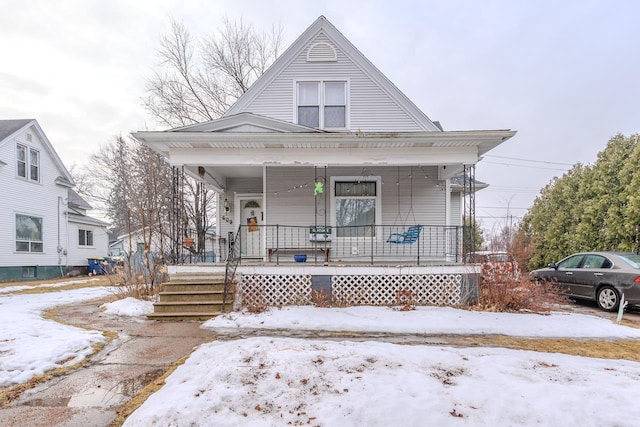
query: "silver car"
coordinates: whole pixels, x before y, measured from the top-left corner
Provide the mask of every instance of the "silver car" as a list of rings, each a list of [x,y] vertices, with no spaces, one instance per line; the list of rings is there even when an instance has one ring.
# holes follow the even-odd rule
[[[603,311],[614,311],[618,309],[622,294],[630,306],[640,304],[640,254],[636,253],[610,252],[586,252],[571,255],[557,263],[552,263],[546,268],[531,271],[534,279],[548,281],[563,287],[563,291],[570,297],[583,299],[594,300]]]

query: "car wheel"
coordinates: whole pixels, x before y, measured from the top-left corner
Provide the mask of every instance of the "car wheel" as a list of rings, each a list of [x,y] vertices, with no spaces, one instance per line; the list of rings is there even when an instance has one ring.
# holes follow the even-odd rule
[[[597,291],[596,301],[600,309],[607,311],[613,311],[617,310],[620,300],[618,293],[613,287],[609,286],[603,286]]]

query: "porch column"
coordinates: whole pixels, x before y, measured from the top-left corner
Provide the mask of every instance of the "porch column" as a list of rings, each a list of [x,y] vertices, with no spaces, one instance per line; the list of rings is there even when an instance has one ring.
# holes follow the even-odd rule
[[[447,227],[452,225],[451,210],[451,197],[450,180],[448,177],[445,181],[445,216],[446,214],[445,225]]]

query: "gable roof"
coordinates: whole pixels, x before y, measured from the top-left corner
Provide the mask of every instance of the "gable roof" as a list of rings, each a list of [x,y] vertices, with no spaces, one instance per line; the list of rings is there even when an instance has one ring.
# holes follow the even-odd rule
[[[68,205],[71,207],[77,208],[85,210],[89,210],[92,209],[92,206],[74,190],[70,188],[68,190]]]
[[[42,142],[46,151],[49,155],[61,175],[55,179],[55,183],[68,187],[73,187],[75,184],[72,177],[57,154],[55,150],[38,123],[35,119],[19,119],[15,120],[0,120],[0,147],[8,141],[15,135],[26,130],[27,128],[32,127]]]
[[[313,41],[319,33],[324,33],[365,74],[374,82],[410,116],[426,131],[441,131],[442,129],[438,126],[423,112],[378,69],[339,31],[322,15],[300,35],[293,43],[241,97],[237,100],[223,116],[230,116],[244,111],[280,74],[300,53],[304,49],[311,46]]]
[[[34,119],[18,119],[16,120],[0,120],[0,144],[11,135],[12,135],[29,123]]]
[[[236,131],[249,132],[253,131],[268,132],[313,132],[320,133],[325,131],[271,118],[253,113],[245,112],[237,114],[225,116],[209,121],[185,126],[169,130],[169,132],[213,132]]]

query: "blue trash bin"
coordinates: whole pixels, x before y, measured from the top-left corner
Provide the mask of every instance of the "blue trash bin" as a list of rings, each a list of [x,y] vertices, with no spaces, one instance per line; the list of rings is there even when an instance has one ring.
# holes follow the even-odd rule
[[[104,272],[102,266],[102,261],[104,260],[97,258],[88,258],[88,273],[91,275],[97,275],[104,274]]]

